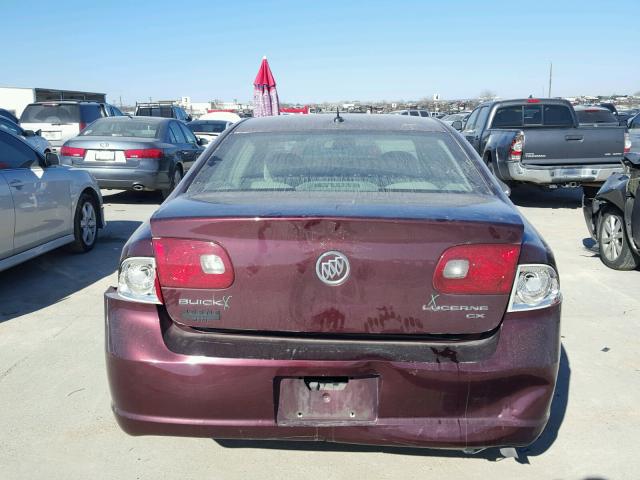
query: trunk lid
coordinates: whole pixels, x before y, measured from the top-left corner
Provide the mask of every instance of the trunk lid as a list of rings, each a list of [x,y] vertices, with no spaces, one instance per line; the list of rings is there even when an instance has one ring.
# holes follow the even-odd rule
[[[524,128],[525,141],[521,163],[531,165],[590,165],[612,163],[617,163],[621,161],[624,149],[624,127],[579,127],[577,128]]]
[[[437,195],[375,194],[362,202],[338,195],[329,202],[314,194],[303,196],[273,192],[262,196],[228,193],[202,201],[181,196],[163,206],[150,221],[153,238],[178,238],[218,242],[228,253],[236,276],[233,284],[227,289],[190,289],[161,287],[165,305],[172,320],[188,326],[237,331],[272,332],[291,332],[309,334],[472,334],[490,331],[499,325],[506,309],[509,295],[446,295],[433,290],[433,273],[440,256],[448,247],[461,244],[521,244],[523,221],[512,206],[494,197],[470,195]],[[320,256],[336,250],[348,258],[350,273],[341,285],[328,285],[322,282],[317,272]],[[338,263],[331,256],[324,268],[342,268]]]
[[[143,150],[157,147],[158,140],[154,138],[124,137],[102,136],[79,136],[66,143],[66,146],[85,149],[84,157],[64,157],[65,163],[80,167],[83,166],[108,166],[129,167],[134,168],[140,165],[141,160],[136,158],[125,158],[125,150]]]

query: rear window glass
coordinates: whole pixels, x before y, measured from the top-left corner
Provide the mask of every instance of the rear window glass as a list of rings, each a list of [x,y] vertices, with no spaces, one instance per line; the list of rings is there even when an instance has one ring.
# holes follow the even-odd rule
[[[544,105],[543,109],[544,111],[544,117],[543,121],[545,126],[564,126],[568,127],[573,126],[574,121],[569,108],[565,106],[561,105]]]
[[[27,106],[23,112],[20,119],[21,123],[55,123],[59,124],[64,123],[78,123],[81,121],[80,116],[80,109],[78,104],[33,104]]]
[[[416,192],[489,193],[488,188],[473,163],[450,137],[441,133],[347,132],[320,132],[258,133],[237,133],[228,137],[199,172],[187,191],[192,194],[234,191],[361,192]]]
[[[136,116],[148,116],[168,118],[173,118],[173,112],[172,107],[138,107],[136,114]]]
[[[199,133],[220,133],[226,129],[227,122],[221,121],[207,121],[205,122],[192,122],[187,125],[192,132]]]
[[[523,126],[522,119],[522,106],[510,106],[508,107],[502,107],[497,110],[493,120],[492,126],[495,128],[502,128],[521,127]]]
[[[576,110],[576,113],[579,123],[593,124],[602,123],[607,123],[618,124],[618,120],[616,118],[609,110],[605,110],[595,109],[591,110],[587,109],[588,110]]]
[[[523,108],[523,125],[542,125],[542,105],[525,105]]]
[[[95,122],[81,132],[80,136],[100,136],[123,137],[156,138],[159,126],[158,122],[152,122],[136,119],[118,120],[111,118],[104,118]]]

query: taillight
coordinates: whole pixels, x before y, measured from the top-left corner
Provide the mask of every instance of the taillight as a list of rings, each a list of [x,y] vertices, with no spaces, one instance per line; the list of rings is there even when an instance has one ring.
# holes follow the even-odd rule
[[[162,287],[171,287],[201,289],[219,289],[228,288],[234,282],[234,271],[229,256],[222,246],[213,242],[172,238],[153,239],[153,244],[156,258],[159,281]]]
[[[510,312],[532,310],[544,308],[559,304],[562,300],[558,276],[555,270],[552,266],[543,264],[529,264],[527,265],[519,265],[510,300],[508,310]]]
[[[520,131],[516,135],[512,141],[509,149],[508,156],[509,161],[520,161],[522,157],[522,153],[524,145],[525,138],[524,133]]]
[[[60,151],[60,155],[63,156],[75,157],[79,158],[83,158],[85,154],[86,150],[87,149],[73,147],[63,146]]]
[[[155,259],[151,257],[131,257],[124,260],[120,266],[118,278],[118,294],[122,297],[129,300],[147,303],[162,304],[162,298],[156,275],[156,266]]]
[[[624,152],[625,154],[630,152],[632,144],[628,132],[625,132],[624,135]]]
[[[476,244],[474,245],[460,245],[449,248],[442,255],[434,271],[433,286],[438,292],[448,294],[508,294],[512,288],[521,246],[506,244]]]
[[[153,148],[149,149],[130,149],[124,151],[125,158],[135,159],[144,158],[159,159],[163,157],[163,151],[160,149]]]

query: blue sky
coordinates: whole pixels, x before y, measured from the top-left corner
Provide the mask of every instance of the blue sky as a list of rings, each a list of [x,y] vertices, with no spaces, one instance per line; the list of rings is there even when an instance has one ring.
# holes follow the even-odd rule
[[[472,98],[488,88],[503,97],[541,95],[547,84],[549,60],[554,62],[553,95],[632,93],[640,91],[640,54],[637,44],[637,21],[640,16],[640,1],[477,1],[273,1],[119,1],[92,2],[82,1],[0,0],[0,17],[2,37],[11,40],[0,56],[0,85],[78,89],[106,92],[112,101],[176,98],[188,94],[194,101],[251,99],[252,83],[263,55],[268,56],[283,102],[420,99],[438,92],[442,98]]]

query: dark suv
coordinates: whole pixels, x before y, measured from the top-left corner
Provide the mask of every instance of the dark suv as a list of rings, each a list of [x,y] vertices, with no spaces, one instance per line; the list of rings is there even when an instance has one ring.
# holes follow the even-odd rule
[[[188,122],[192,120],[191,115],[186,113],[186,111],[181,107],[172,103],[166,103],[159,102],[155,103],[138,103],[136,106],[135,116],[146,116],[168,118],[173,118],[184,122]]]

